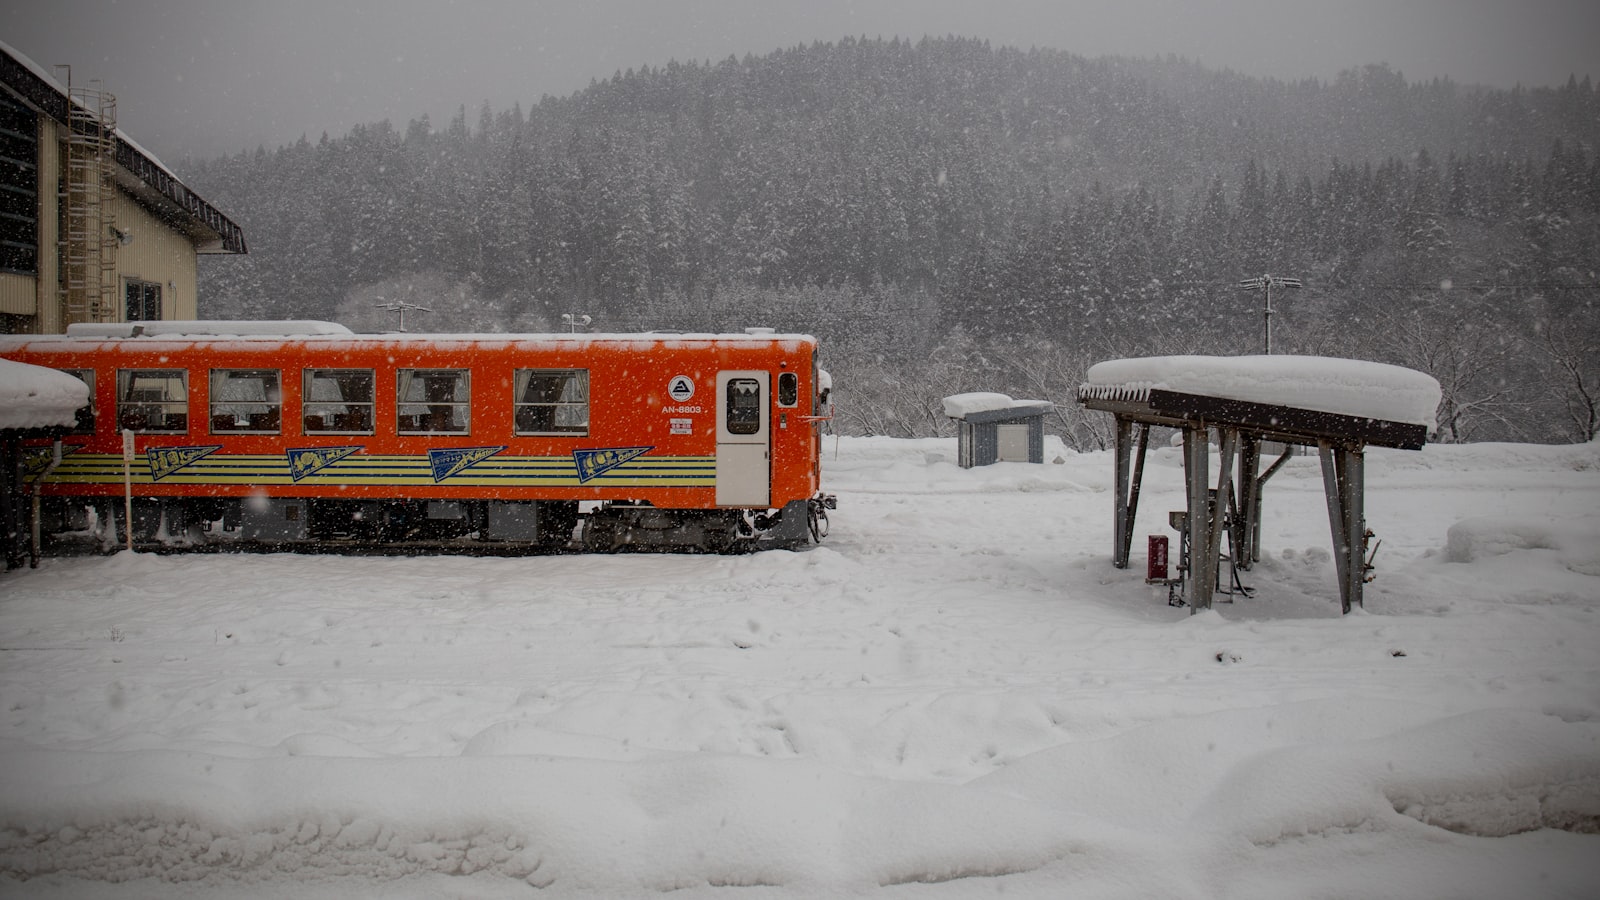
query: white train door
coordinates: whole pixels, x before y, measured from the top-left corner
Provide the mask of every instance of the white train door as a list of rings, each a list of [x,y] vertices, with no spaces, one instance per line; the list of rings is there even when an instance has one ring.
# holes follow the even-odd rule
[[[770,503],[770,448],[769,373],[761,371],[722,371],[716,376],[717,404],[716,505],[766,508]]]

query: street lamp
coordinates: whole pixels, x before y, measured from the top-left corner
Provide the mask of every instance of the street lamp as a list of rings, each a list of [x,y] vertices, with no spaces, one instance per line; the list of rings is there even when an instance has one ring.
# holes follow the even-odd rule
[[[561,320],[563,324],[569,327],[569,333],[576,333],[579,327],[586,327],[592,322],[592,318],[588,315],[582,315],[567,313],[561,315]]]
[[[1259,277],[1241,280],[1238,286],[1252,290],[1261,290],[1264,294],[1264,329],[1263,334],[1264,354],[1271,355],[1271,317],[1273,313],[1272,300],[1272,288],[1302,288],[1302,282],[1298,279],[1267,275],[1263,275]]]

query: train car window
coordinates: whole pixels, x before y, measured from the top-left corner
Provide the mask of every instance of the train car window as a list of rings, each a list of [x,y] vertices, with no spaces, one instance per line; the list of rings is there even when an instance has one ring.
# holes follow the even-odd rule
[[[302,395],[303,433],[356,434],[373,434],[375,417],[374,411],[375,377],[372,369],[309,369],[303,371]]]
[[[791,372],[784,372],[779,374],[778,380],[777,399],[780,407],[794,407],[798,405],[799,399],[799,383],[798,374]]]
[[[739,435],[757,434],[760,430],[761,418],[761,383],[755,379],[745,378],[733,378],[728,380],[726,387],[727,396],[726,427],[728,433]]]
[[[542,435],[587,436],[589,424],[589,372],[581,369],[542,370],[520,369],[515,372],[514,416],[516,433],[520,435]]]
[[[85,406],[78,409],[75,414],[75,421],[70,433],[82,435],[93,434],[95,429],[95,384],[94,369],[63,369],[64,373],[74,376],[85,383],[89,390],[89,403]]]
[[[140,433],[185,433],[188,429],[187,401],[187,371],[178,369],[118,370],[118,427]]]
[[[401,369],[398,373],[398,415],[397,430],[399,434],[468,433],[470,424],[470,372],[463,369]]]
[[[278,433],[281,426],[282,396],[279,369],[213,369],[210,375],[210,430],[214,433]]]

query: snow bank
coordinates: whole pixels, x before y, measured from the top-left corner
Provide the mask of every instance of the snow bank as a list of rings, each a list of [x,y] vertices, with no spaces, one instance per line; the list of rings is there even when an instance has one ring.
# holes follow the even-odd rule
[[[300,900],[650,896],[667,890],[680,899],[855,897],[1196,898],[1600,896],[1600,597],[1594,577],[1558,564],[1598,527],[1600,471],[1594,447],[1442,446],[1370,454],[1366,514],[1383,541],[1365,611],[1340,616],[1319,462],[1292,457],[1265,492],[1263,560],[1243,577],[1257,592],[1198,615],[1167,606],[1165,589],[1110,565],[1112,454],[1049,450],[1050,464],[958,468],[956,440],[826,439],[823,483],[841,499],[824,547],[732,557],[679,554],[503,558],[121,553],[47,560],[0,583],[0,898]],[[1139,532],[1169,532],[1162,512],[1185,504],[1180,452],[1160,447],[1148,459]],[[1447,562],[1438,541],[1461,522],[1462,562]]]
[[[1088,371],[1081,396],[1109,400],[1142,400],[1154,389],[1426,426],[1432,432],[1441,391],[1437,381],[1428,375],[1397,366],[1364,361],[1307,356],[1281,355],[1228,357],[1174,356],[1113,360],[1093,365]]]
[[[0,429],[41,428],[72,425],[75,420],[75,411],[90,402],[87,385],[76,377],[51,369],[0,358]]]
[[[1470,563],[1520,551],[1533,550],[1551,551],[1562,566],[1580,574],[1600,576],[1600,519],[1555,521],[1547,519],[1504,517],[1483,517],[1459,521],[1449,528],[1445,549],[1445,560],[1455,563]]]

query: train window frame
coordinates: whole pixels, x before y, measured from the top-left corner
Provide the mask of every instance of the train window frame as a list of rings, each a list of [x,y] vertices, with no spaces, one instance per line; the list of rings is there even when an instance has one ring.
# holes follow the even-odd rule
[[[792,408],[799,406],[800,397],[799,377],[797,372],[781,372],[778,376],[778,387],[775,393],[779,407]]]
[[[75,421],[68,433],[75,435],[93,435],[96,428],[96,411],[97,401],[95,387],[95,370],[83,368],[67,368],[59,370],[84,382],[89,392],[89,402],[75,411]]]
[[[302,369],[301,417],[303,434],[370,435],[375,433],[376,411],[376,374],[374,369],[354,367]],[[339,390],[340,398],[336,400],[315,398],[313,385],[318,379],[332,382]],[[366,399],[351,399],[347,395],[351,386],[364,386],[366,390]],[[312,412],[323,407],[329,408],[338,407],[340,411],[328,412]],[[314,427],[313,418],[318,420]]]
[[[471,433],[471,370],[464,368],[404,368],[396,370],[396,433],[400,435],[466,435]],[[424,392],[428,391],[430,380],[448,378],[453,379],[458,388],[451,392],[452,399],[447,400],[427,397],[408,399],[413,387],[420,383]],[[448,427],[435,427],[445,420],[444,412],[448,412]],[[421,407],[424,412],[407,412]]]
[[[210,432],[214,434],[277,434],[281,432],[283,398],[281,370],[268,368],[216,368],[210,370],[208,406]],[[227,384],[235,380],[242,382],[259,382],[262,398],[221,398]]]
[[[189,430],[188,404],[190,395],[187,370],[174,368],[117,369],[117,427],[141,434],[187,434]],[[148,427],[152,409],[158,410],[164,427],[157,428]],[[159,388],[138,387],[138,382],[142,379],[160,382]],[[147,393],[159,393],[160,396],[132,396],[136,388]],[[170,389],[176,383],[181,396],[171,396]]]
[[[589,435],[591,394],[590,371],[583,368],[521,368],[514,370],[513,391],[513,430],[517,436],[585,437]],[[526,398],[535,378],[562,378],[555,394],[532,400]],[[569,397],[569,391],[575,384],[577,397]]]
[[[725,386],[726,404],[724,427],[728,434],[744,436],[761,434],[762,425],[763,384],[760,379],[745,377],[729,378]],[[753,395],[753,402],[748,402]]]

